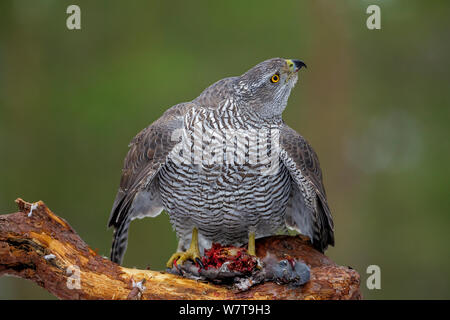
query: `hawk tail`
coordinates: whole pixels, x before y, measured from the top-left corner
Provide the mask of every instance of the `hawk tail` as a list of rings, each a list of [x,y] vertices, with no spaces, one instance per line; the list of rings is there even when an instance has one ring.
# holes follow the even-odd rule
[[[333,222],[331,218],[331,214],[327,204],[323,202],[323,198],[317,197],[318,218],[320,221],[318,225],[318,230],[316,229],[313,236],[313,247],[319,251],[323,253],[327,249],[328,245],[334,246],[335,242],[334,237],[334,227]]]
[[[123,257],[127,248],[128,238],[128,232],[131,221],[131,219],[127,219],[122,221],[119,226],[115,228],[114,232],[112,245],[111,252],[111,261],[120,264],[122,263]]]

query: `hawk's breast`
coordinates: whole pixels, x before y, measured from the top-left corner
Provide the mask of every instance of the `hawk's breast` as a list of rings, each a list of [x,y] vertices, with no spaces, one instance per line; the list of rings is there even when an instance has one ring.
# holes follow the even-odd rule
[[[266,128],[256,128],[248,125],[248,121],[239,115],[230,103],[225,103],[223,108],[194,110],[186,116],[185,129],[180,133],[181,143],[174,150],[159,174],[160,191],[164,206],[169,214],[171,222],[180,238],[189,237],[193,227],[197,227],[200,234],[212,241],[238,244],[246,241],[249,231],[255,231],[257,236],[271,235],[285,226],[284,215],[290,191],[290,177],[286,168],[281,163],[276,149],[276,132]]]

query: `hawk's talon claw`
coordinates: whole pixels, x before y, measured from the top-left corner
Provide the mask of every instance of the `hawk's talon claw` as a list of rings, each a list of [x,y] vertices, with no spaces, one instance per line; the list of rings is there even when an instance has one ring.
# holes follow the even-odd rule
[[[204,269],[204,266],[200,258],[196,257],[198,258],[195,258],[196,263],[197,262],[201,269]]]
[[[172,268],[174,265],[178,270],[178,266],[182,265],[185,261],[190,260],[191,260],[200,264],[201,264],[202,267],[203,265],[200,258],[199,252],[196,252],[190,248],[185,252],[178,252],[174,253],[168,261],[166,265],[168,268]]]
[[[194,228],[192,233],[192,237],[191,244],[189,248],[186,252],[177,252],[173,254],[166,264],[167,268],[172,268],[172,267],[175,261],[176,266],[181,265],[188,259],[198,263],[202,266],[204,265],[201,263],[199,247],[198,246],[198,233],[197,228]]]

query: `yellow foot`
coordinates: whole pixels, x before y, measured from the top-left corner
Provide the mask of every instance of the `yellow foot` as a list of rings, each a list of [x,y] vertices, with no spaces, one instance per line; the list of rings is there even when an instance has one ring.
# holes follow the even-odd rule
[[[195,262],[197,262],[203,269],[203,266],[201,260],[199,248],[198,243],[198,233],[197,228],[194,227],[192,233],[192,237],[189,249],[185,252],[178,252],[174,253],[168,261],[166,265],[168,268],[172,268],[174,261],[176,261],[176,263],[180,265],[184,263],[185,261],[189,259]]]
[[[259,260],[256,255],[255,242],[255,234],[254,232],[250,232],[249,235],[248,249],[247,250],[248,254],[257,258],[257,260],[258,264],[257,264],[256,268],[260,270],[262,269],[262,267]]]
[[[255,243],[255,234],[254,232],[250,232],[249,235],[248,248],[247,250],[250,255],[255,256],[256,256]]]
[[[167,263],[167,268],[172,268],[173,265],[176,260],[176,265],[181,265],[187,260],[191,260],[194,262],[201,263],[201,259],[200,254],[198,250],[192,250],[191,248],[184,252],[177,252],[173,254],[170,258]]]

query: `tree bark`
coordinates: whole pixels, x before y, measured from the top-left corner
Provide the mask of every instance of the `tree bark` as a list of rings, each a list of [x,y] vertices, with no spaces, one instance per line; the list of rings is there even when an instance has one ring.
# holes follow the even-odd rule
[[[274,236],[256,240],[256,250],[258,257],[263,257],[270,252],[281,259],[287,255],[304,261],[311,269],[311,280],[299,288],[268,282],[257,285],[244,292],[237,292],[224,286],[192,280],[163,272],[133,269],[122,267],[97,254],[82,240],[66,221],[56,215],[41,201],[34,204],[26,202],[20,198],[16,200],[20,212],[0,216],[0,275],[11,275],[31,280],[61,299],[238,299],[361,299],[359,288],[361,278],[355,270],[337,265],[324,255],[312,248],[308,238],[301,236]]]

